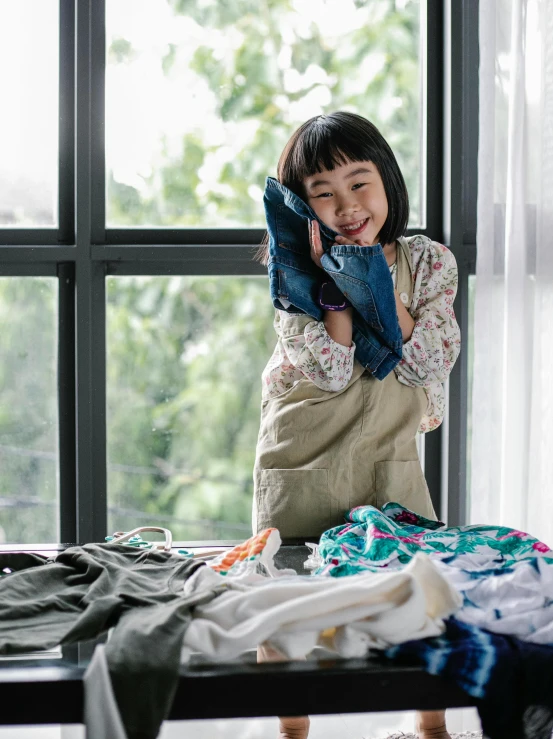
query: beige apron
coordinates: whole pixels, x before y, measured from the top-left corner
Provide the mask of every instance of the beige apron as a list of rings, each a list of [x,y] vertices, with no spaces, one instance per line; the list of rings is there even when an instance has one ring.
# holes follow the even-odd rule
[[[412,388],[400,383],[393,371],[382,381],[376,379],[355,360],[351,381],[341,392],[322,391],[307,378],[302,378],[291,388],[280,395],[262,402],[261,419],[254,470],[253,532],[258,532],[268,527],[277,527],[283,537],[319,537],[324,530],[344,523],[344,515],[351,507],[371,504],[379,508],[388,501],[395,501],[431,519],[436,518],[417,453],[416,434],[427,403],[422,387]],[[409,246],[404,239],[399,239],[397,251],[397,291],[408,296],[407,306],[411,304],[413,289],[412,270]],[[280,313],[283,336],[303,335],[306,324],[314,319],[308,316]]]

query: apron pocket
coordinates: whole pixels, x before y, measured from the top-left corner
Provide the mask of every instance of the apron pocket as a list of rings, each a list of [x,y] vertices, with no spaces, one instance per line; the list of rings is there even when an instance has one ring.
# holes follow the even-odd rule
[[[282,537],[300,537],[319,536],[322,532],[331,527],[330,502],[328,483],[328,469],[265,469],[261,471],[260,484],[256,493],[257,513],[257,531],[273,526],[278,528]]]
[[[375,475],[376,505],[380,510],[386,502],[395,502],[423,516],[434,519],[435,517],[426,481],[423,474],[419,460],[412,461],[384,461],[375,463]]]

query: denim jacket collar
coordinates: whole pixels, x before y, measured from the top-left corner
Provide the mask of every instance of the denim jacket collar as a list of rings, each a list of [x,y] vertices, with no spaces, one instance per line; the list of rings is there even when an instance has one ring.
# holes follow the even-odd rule
[[[282,197],[284,204],[299,216],[307,220],[316,220],[319,225],[323,250],[328,251],[335,242],[335,240],[339,233],[331,229],[324,223],[319,218],[311,207],[287,187],[283,185],[276,179],[272,177],[267,177],[266,181],[265,200],[271,200],[272,193],[278,193]]]

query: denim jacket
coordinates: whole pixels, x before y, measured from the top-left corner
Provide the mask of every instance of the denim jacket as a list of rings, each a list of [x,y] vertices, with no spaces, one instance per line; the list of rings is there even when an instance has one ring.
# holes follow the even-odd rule
[[[353,306],[353,337],[356,359],[379,380],[384,379],[402,358],[403,339],[398,319],[392,279],[381,245],[366,247],[355,245],[335,245],[336,233],[319,220],[313,210],[295,194],[272,177],[267,177],[264,202],[269,238],[269,256],[268,267],[271,296],[275,308],[292,313],[305,313],[317,320],[323,320],[323,310],[318,301],[319,287],[327,272]],[[321,259],[324,272],[315,265],[310,256],[308,226],[308,220],[318,220],[324,253]]]

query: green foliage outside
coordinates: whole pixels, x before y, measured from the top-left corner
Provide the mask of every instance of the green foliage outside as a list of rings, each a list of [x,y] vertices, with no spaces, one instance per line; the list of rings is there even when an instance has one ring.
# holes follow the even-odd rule
[[[127,529],[139,524],[136,511],[144,513],[144,520],[165,522],[176,537],[190,540],[246,537],[250,532],[253,464],[260,409],[260,373],[274,346],[271,303],[267,298],[268,287],[266,278],[204,277],[130,277],[108,279],[108,482],[111,529]]]
[[[311,0],[306,4],[295,0],[236,0],[232,3],[215,0],[168,0],[176,15],[183,14],[203,28],[214,31],[193,53],[190,67],[209,90],[203,103],[209,108],[204,125],[184,134],[179,156],[165,152],[140,189],[119,182],[110,174],[108,184],[108,223],[113,225],[186,226],[258,226],[264,224],[260,195],[266,176],[275,174],[277,160],[292,131],[311,115],[341,109],[351,110],[369,118],[381,129],[397,156],[407,183],[412,203],[412,224],[420,221],[420,159],[419,2],[392,0],[357,0],[343,10],[357,9],[360,25],[340,36],[330,36],[323,21],[330,5],[322,0]],[[221,165],[216,185],[202,188],[202,167],[219,154],[222,147],[231,148],[238,132],[251,131],[244,146]],[[130,40],[117,38],[112,41],[108,58],[113,65],[128,63],[141,55]],[[158,59],[166,76],[178,76],[181,56],[190,52],[168,43],[165,54]],[[223,122],[227,136],[224,144],[211,142],[208,122],[216,119]],[[239,38],[240,42],[222,47],[220,32]],[[175,84],[175,94],[188,94]]]

